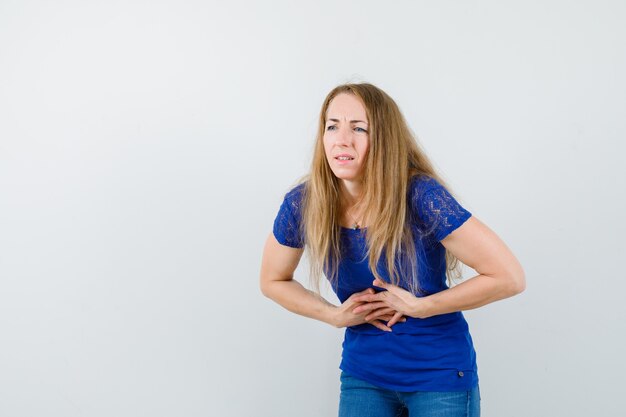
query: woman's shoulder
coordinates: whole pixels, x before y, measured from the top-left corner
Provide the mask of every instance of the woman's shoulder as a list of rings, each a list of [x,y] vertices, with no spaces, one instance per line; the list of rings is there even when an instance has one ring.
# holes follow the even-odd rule
[[[292,212],[296,214],[300,213],[302,205],[304,199],[304,195],[306,188],[306,182],[300,181],[294,185],[290,187],[284,196],[284,200],[283,204],[289,207]]]
[[[411,209],[421,213],[426,210],[431,210],[441,206],[443,203],[455,199],[447,188],[445,183],[437,178],[426,174],[417,174],[410,179],[407,195]]]
[[[409,183],[409,192],[411,196],[421,195],[427,191],[441,186],[438,180],[426,174],[417,174],[410,178]]]
[[[306,184],[305,182],[300,182],[290,188],[285,195],[285,199],[290,201],[293,202],[300,202],[304,194],[304,192]]]

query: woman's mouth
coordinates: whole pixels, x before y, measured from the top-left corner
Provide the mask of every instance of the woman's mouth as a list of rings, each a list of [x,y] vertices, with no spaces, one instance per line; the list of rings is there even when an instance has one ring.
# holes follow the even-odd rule
[[[335,159],[339,165],[344,165],[348,164],[354,160],[354,158],[349,156],[336,156]]]

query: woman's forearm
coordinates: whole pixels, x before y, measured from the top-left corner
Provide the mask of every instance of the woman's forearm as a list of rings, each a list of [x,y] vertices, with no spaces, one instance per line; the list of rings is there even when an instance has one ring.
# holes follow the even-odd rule
[[[496,301],[516,295],[524,290],[524,279],[498,278],[491,276],[480,274],[465,281],[453,287],[432,295],[425,297],[416,299],[416,316],[422,318],[459,311],[474,309]]]
[[[278,281],[267,282],[263,290],[264,295],[273,300],[288,310],[294,313],[321,321],[336,327],[334,314],[336,310],[336,306],[332,304],[317,294],[303,287],[298,281],[294,280]]]

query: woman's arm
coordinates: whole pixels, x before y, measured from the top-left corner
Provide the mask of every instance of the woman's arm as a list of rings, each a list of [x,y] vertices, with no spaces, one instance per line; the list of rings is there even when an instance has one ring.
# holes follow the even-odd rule
[[[303,250],[282,245],[277,240],[271,232],[266,241],[263,254],[260,277],[260,287],[263,294],[294,313],[322,321],[329,324],[333,324],[333,310],[335,306],[313,292],[304,288],[298,281],[293,280],[293,274],[301,258]]]
[[[391,331],[390,327],[381,322],[378,318],[388,320],[392,318],[395,311],[390,309],[381,317],[371,320],[364,319],[367,313],[357,314],[351,310],[364,303],[355,303],[352,298],[365,294],[373,294],[374,290],[369,288],[361,292],[352,294],[341,306],[335,306],[314,292],[306,289],[297,281],[292,278],[304,250],[281,245],[271,232],[266,241],[263,255],[260,278],[260,288],[263,294],[292,312],[303,316],[319,320],[338,328],[362,324],[367,322],[382,330]]]
[[[489,228],[473,215],[463,224],[441,241],[442,245],[462,262],[475,270],[479,274],[451,288],[416,301],[415,314],[424,317],[477,308],[493,302],[513,296],[525,290],[526,283],[524,270],[516,257],[501,239]]]
[[[429,296],[419,298],[399,287],[376,280],[372,284],[389,290],[371,295],[358,296],[354,301],[367,301],[371,303],[355,308],[354,313],[361,313],[385,306],[393,308],[400,313],[417,318],[424,318],[447,313],[477,308],[498,300],[510,297],[524,291],[526,284],[524,272],[520,263],[503,241],[490,229],[475,217],[471,217],[441,241],[442,245],[465,264],[476,270],[479,274],[451,288]],[[395,321],[395,317],[388,323],[392,325]],[[366,319],[374,315],[369,314]]]

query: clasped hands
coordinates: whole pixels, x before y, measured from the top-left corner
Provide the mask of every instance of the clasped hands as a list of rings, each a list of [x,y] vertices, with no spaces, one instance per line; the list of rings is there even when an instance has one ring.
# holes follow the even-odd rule
[[[406,316],[413,317],[421,317],[424,306],[422,300],[401,287],[375,279],[373,285],[387,290],[376,292],[371,288],[353,294],[337,308],[336,327],[344,327],[353,326],[365,323],[369,323],[382,330],[390,332],[393,325],[398,322],[406,322]]]

